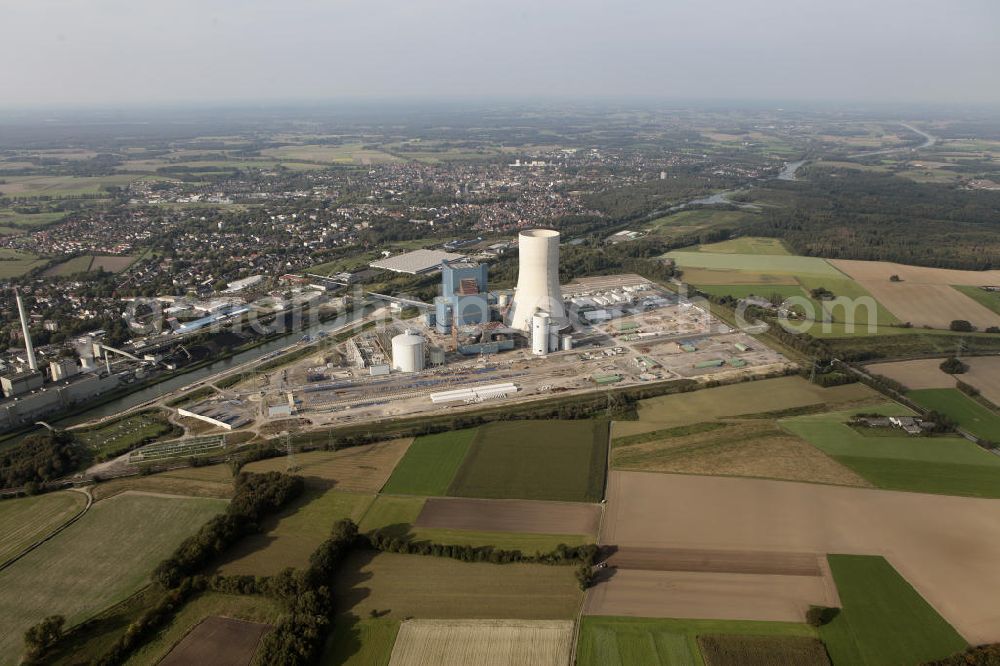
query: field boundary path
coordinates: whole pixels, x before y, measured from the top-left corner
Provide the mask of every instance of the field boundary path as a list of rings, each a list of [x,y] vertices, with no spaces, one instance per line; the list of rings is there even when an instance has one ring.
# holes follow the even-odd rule
[[[4,570],[31,552],[56,536],[71,525],[83,517],[89,510],[95,501],[87,488],[68,488],[67,491],[72,492],[78,492],[84,494],[87,498],[87,503],[78,513],[70,518],[47,535],[38,540],[4,562],[0,566],[0,571]]]

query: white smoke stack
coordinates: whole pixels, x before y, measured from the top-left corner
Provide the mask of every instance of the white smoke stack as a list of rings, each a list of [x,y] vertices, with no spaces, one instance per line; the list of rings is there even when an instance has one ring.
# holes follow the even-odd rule
[[[559,282],[559,232],[547,229],[533,229],[519,232],[519,269],[517,287],[514,294],[509,323],[512,328],[527,331],[531,328],[532,318],[536,311],[545,311],[560,325],[566,322]]]
[[[25,344],[26,353],[30,369],[34,371],[38,369],[32,341],[30,334],[28,320],[21,295],[19,290],[15,289],[16,301],[20,318]]]

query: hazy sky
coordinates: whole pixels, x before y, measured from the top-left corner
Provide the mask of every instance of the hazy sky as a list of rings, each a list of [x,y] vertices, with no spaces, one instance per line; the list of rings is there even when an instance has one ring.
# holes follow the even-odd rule
[[[334,100],[361,97],[618,97],[816,100],[1000,104],[1000,0],[61,0],[0,0],[0,107],[64,104],[99,104],[258,100]]]

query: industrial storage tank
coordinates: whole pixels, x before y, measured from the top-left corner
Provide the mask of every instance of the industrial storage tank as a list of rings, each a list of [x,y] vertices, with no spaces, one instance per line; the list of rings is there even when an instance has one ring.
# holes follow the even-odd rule
[[[531,345],[533,354],[538,355],[546,355],[549,349],[549,339],[550,317],[548,313],[542,312],[538,312],[533,315],[531,322],[532,326]]]
[[[392,361],[393,369],[402,372],[416,372],[424,369],[424,338],[412,330],[406,330],[405,332],[393,337],[391,342],[392,350]]]
[[[444,349],[437,347],[433,347],[429,349],[430,364],[435,366],[444,365],[446,358]]]
[[[573,348],[573,340],[572,336],[564,333],[561,337],[561,349],[564,351],[571,351]]]

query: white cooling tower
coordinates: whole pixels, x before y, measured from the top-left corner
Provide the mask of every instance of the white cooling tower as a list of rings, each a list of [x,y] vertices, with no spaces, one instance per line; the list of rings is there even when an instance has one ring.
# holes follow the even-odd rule
[[[559,232],[546,229],[533,229],[519,232],[519,267],[518,280],[510,312],[509,325],[513,328],[527,332],[531,327],[532,316],[539,310],[549,313],[554,321],[562,326],[568,323],[563,306],[559,282]]]

